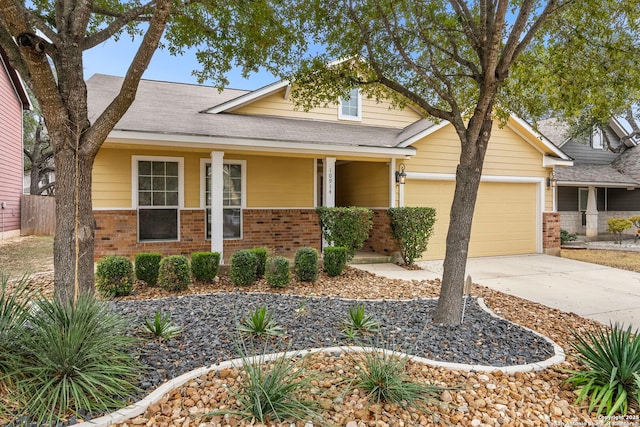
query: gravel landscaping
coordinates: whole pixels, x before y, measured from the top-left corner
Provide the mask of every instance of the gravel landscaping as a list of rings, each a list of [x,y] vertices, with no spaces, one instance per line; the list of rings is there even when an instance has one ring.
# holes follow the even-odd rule
[[[509,323],[498,321],[479,310],[475,300],[469,300],[465,325],[448,331],[429,324],[431,298],[439,295],[440,281],[413,281],[389,280],[349,267],[341,277],[329,278],[322,274],[315,283],[293,283],[285,289],[272,289],[262,281],[247,288],[234,287],[224,275],[213,284],[195,284],[180,294],[168,293],[157,288],[138,286],[134,295],[113,302],[114,309],[130,314],[135,320],[140,335],[141,319],[152,315],[157,308],[171,314],[171,318],[185,329],[181,336],[165,344],[146,339],[140,350],[140,358],[153,367],[143,380],[148,392],[166,378],[196,367],[201,367],[234,355],[235,324],[254,306],[265,305],[274,312],[274,317],[285,329],[285,349],[335,344],[344,341],[340,323],[355,300],[366,301],[366,310],[380,322],[387,341],[413,354],[418,351],[431,352],[428,357],[457,361],[481,360],[504,364],[523,363],[534,358],[545,359],[551,349],[533,335]],[[583,408],[574,406],[575,393],[562,382],[567,376],[564,370],[577,368],[576,360],[570,356],[571,331],[593,330],[599,323],[475,285],[471,289],[474,297],[482,297],[489,308],[508,321],[531,328],[558,343],[569,355],[566,362],[543,371],[508,374],[501,371],[490,373],[457,371],[409,362],[406,371],[412,380],[451,387],[441,393],[439,402],[421,409],[371,404],[362,390],[349,390],[345,385],[356,375],[357,369],[353,356],[341,354],[323,354],[307,357],[304,362],[307,374],[317,378],[311,398],[319,404],[321,419],[312,421],[314,426],[475,426],[541,426],[599,422]],[[229,415],[202,418],[203,414],[216,409],[236,410],[233,392],[241,373],[233,368],[197,378],[166,395],[143,414],[119,426],[246,426],[258,424]],[[50,276],[34,277],[34,286],[50,289]],[[275,340],[270,344],[274,349],[283,350],[281,341]]]

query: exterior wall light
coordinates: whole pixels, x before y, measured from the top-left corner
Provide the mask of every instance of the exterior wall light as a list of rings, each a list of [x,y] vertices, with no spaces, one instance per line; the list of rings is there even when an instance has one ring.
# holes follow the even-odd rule
[[[407,175],[405,171],[405,166],[402,162],[399,166],[400,170],[395,172],[396,183],[401,184],[405,184]]]

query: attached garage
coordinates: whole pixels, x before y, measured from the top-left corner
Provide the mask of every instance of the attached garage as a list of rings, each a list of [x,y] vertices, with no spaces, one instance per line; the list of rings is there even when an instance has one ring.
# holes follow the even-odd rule
[[[537,179],[526,180],[521,178],[518,182],[492,182],[488,179],[480,185],[474,216],[469,251],[470,257],[536,253],[540,251],[541,186],[543,180]],[[455,182],[451,180],[431,180],[407,179],[404,190],[404,205],[432,207],[436,209],[436,221],[435,230],[423,259],[443,259],[445,254],[445,245],[449,222],[449,214],[453,197]]]

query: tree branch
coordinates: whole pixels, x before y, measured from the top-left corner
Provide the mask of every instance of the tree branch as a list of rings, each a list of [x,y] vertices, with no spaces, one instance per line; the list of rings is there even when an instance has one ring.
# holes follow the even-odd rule
[[[85,50],[90,49],[107,40],[124,28],[131,20],[135,20],[142,15],[151,12],[156,4],[156,0],[152,0],[147,3],[132,9],[122,14],[118,14],[114,12],[104,9],[96,8],[92,9],[94,13],[100,14],[117,18],[102,30],[84,39],[83,48]],[[148,18],[140,19],[140,22],[151,22],[153,18],[153,15]]]

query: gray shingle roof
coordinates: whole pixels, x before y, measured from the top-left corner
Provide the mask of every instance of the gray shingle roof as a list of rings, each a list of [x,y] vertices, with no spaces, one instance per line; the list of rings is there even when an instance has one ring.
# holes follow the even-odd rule
[[[554,118],[549,118],[551,119],[542,120],[537,123],[537,127],[539,132],[549,139],[553,144],[559,147],[567,140],[568,136],[568,129],[567,125],[559,120]]]
[[[569,182],[576,183],[593,183],[629,186],[633,186],[639,183],[629,176],[622,173],[611,165],[577,165],[570,167],[559,167],[554,170],[555,177],[560,184]]]
[[[312,120],[266,116],[254,116],[222,113],[218,114],[210,114],[203,111],[247,93],[246,91],[229,89],[219,92],[216,88],[194,85],[142,80],[139,86],[136,99],[128,111],[118,123],[113,130],[166,134],[248,139],[253,140],[259,145],[260,140],[314,144],[321,144],[386,148],[394,149],[405,137],[411,136],[431,124],[425,120],[415,126],[411,125],[406,129],[397,129]],[[96,74],[87,81],[90,120],[94,120],[115,96],[122,82],[122,78]]]
[[[626,175],[630,177],[635,181],[640,183],[640,150],[638,146],[635,146],[624,151],[612,164],[617,170],[622,171]]]

